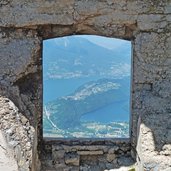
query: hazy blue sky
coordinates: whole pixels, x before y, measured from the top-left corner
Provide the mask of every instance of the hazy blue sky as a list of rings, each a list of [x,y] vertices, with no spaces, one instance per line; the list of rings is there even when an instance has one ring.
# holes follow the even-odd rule
[[[123,48],[124,47],[128,47],[126,48],[131,49],[131,43],[130,41],[122,40],[123,39],[110,38],[101,36],[91,35],[75,35],[75,37],[79,37],[84,38],[88,40],[93,43],[108,49],[118,49],[118,48],[122,50]],[[51,39],[47,40],[47,42],[50,41],[59,42],[57,41],[61,39],[61,38],[54,38],[56,39]],[[69,40],[67,39],[71,36],[64,36],[66,37],[62,37],[62,39],[64,39],[66,43],[66,45]]]
[[[82,35],[79,37],[85,38],[94,43],[106,48],[110,49],[114,49],[121,48],[123,46],[129,46],[129,47],[131,46],[130,41],[128,41],[120,39],[111,38],[99,36],[93,35]]]

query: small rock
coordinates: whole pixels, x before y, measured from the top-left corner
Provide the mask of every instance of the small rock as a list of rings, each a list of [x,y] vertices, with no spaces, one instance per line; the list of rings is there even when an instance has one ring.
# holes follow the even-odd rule
[[[104,152],[101,150],[97,150],[99,151],[78,151],[77,153],[80,155],[102,155]]]
[[[113,146],[115,147],[110,148],[108,152],[109,154],[113,154],[120,148],[117,146]]]
[[[9,146],[13,147],[13,148],[17,146],[19,143],[18,141],[10,141],[9,144]]]
[[[80,158],[80,156],[76,153],[69,153],[65,154],[65,163],[68,165],[79,166]]]
[[[53,159],[59,159],[64,158],[65,152],[64,150],[57,150],[56,152],[56,150],[52,152]]]
[[[107,154],[107,160],[108,162],[112,162],[116,157],[115,154]]]
[[[132,158],[130,157],[123,157],[125,156],[118,158],[118,164],[121,166],[129,166],[133,164],[134,164],[134,162]]]

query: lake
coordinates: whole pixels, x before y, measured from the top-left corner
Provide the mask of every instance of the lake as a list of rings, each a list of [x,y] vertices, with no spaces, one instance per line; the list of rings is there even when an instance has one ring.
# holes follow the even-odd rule
[[[79,87],[87,82],[94,81],[102,78],[100,77],[90,77],[86,78],[82,78],[66,79],[52,79],[44,81],[44,92],[43,96],[44,100],[44,105],[48,102],[49,102],[58,98],[62,96],[65,96],[71,94]],[[126,122],[124,121],[128,122],[129,120],[130,113],[129,108],[129,99],[126,99],[126,100],[111,104],[101,108],[95,111],[88,113],[81,117],[81,121],[92,121],[106,123],[113,121],[118,122],[116,121]]]

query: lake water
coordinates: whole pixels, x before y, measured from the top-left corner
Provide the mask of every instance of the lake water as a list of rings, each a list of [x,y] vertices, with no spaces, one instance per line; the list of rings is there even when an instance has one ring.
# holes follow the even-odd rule
[[[86,114],[80,119],[83,121],[92,121],[104,123],[108,123],[113,121],[115,122],[119,121],[124,122],[128,122],[129,120],[130,111],[129,110],[129,99],[122,101],[108,105],[97,110]],[[48,102],[56,99],[59,97],[68,95],[72,93],[80,86],[90,81],[94,81],[102,78],[98,77],[92,77],[90,78],[68,79],[59,79],[61,80],[55,79],[57,80],[53,79],[44,81],[44,105]]]
[[[128,104],[129,103],[125,101],[121,101],[121,102],[114,103],[106,106],[97,110],[86,114],[87,115],[82,116],[81,120],[84,121],[94,121],[104,123],[109,123],[113,121],[114,122],[128,122],[129,120],[129,111],[127,106]]]
[[[80,86],[86,83],[91,81],[95,81],[102,78],[103,77],[84,77],[86,78],[81,78],[63,79],[54,79],[44,80],[43,89],[44,89],[43,94],[44,104],[45,104],[50,101],[57,99],[59,97],[68,95],[72,93]]]

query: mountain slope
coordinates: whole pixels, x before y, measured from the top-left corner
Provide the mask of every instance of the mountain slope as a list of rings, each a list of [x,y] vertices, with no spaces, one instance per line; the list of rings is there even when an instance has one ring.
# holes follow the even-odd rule
[[[125,51],[123,51],[120,49],[114,51],[97,45],[91,42],[84,38],[72,36],[53,40],[54,41],[48,41],[44,42],[43,56],[44,56],[43,60],[44,66],[43,64],[44,70],[44,79],[54,78],[58,79],[63,78],[70,78],[87,77],[96,75],[107,76],[111,76],[120,77],[129,74],[130,66],[130,61],[128,57],[127,57],[130,52],[126,52],[129,50],[124,48]]]
[[[125,101],[127,101],[128,95],[128,89],[124,88],[122,84],[115,80],[107,79],[100,79],[102,80],[94,81],[90,82],[83,85],[77,89],[74,93],[67,96],[61,97],[53,101],[49,102],[46,106],[46,112],[43,114],[47,116],[44,118],[46,123],[46,127],[48,128],[51,121],[52,122],[51,126],[54,127],[55,124],[58,128],[66,129],[64,128],[72,128],[77,126],[81,124],[80,120],[81,116],[85,115],[85,114],[99,109],[104,107],[109,104],[118,102],[123,103],[123,108],[125,104]],[[46,120],[47,118],[49,121],[48,123]],[[125,89],[125,91],[122,90]]]

